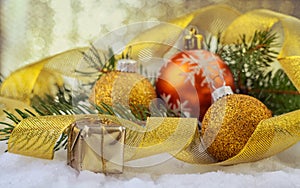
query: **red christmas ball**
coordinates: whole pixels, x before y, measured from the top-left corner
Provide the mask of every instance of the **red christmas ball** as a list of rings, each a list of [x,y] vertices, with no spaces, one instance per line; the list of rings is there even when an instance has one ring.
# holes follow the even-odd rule
[[[218,87],[222,86],[224,82],[234,90],[234,81],[233,76],[228,66],[216,55],[204,50],[188,50],[179,53],[170,58],[160,70],[156,84],[156,91],[158,95],[167,105],[171,109],[176,112],[182,112],[192,117],[197,117],[201,121],[212,102],[210,87],[206,80],[205,76],[203,76],[203,66],[204,61],[216,61],[220,68],[224,78],[224,81],[218,77],[219,72],[215,70],[216,78],[214,81],[214,86]]]

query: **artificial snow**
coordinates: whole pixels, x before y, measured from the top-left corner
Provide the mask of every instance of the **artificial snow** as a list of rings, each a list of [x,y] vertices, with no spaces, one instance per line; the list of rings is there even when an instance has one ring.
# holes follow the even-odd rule
[[[66,164],[66,151],[60,151],[55,154],[54,160],[46,160],[28,157],[4,152],[7,146],[4,142],[0,142],[0,188],[7,188],[14,187],[31,188],[62,188],[103,187],[140,187],[144,188],[159,187],[170,187],[174,188],[181,187],[207,187],[211,188],[218,187],[228,187],[232,188],[239,187],[271,187],[276,188],[289,187],[300,187],[300,143],[277,155],[257,162],[228,166],[215,166],[201,165],[195,166],[170,158],[162,163],[146,167],[125,167],[123,174],[115,175],[110,175],[98,174],[87,171],[83,171],[79,173]]]

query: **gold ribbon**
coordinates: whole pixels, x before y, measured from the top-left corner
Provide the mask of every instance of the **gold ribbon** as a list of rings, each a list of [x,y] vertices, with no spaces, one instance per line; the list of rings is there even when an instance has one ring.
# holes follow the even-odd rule
[[[72,123],[75,121],[75,116],[41,116],[39,117],[34,117],[28,118],[20,122],[14,129],[9,139],[8,146],[8,151],[13,153],[42,158],[48,159],[52,159],[54,151],[53,150],[56,143],[58,139],[62,134],[65,129]]]
[[[177,158],[186,162],[197,164],[227,165],[254,161],[277,154],[294,144],[300,140],[300,110],[285,114],[262,121],[261,121],[245,146],[237,155],[225,161],[217,163],[212,160],[205,151],[201,149],[201,142],[195,119],[183,118],[149,118],[145,127],[138,126],[132,122],[110,116],[106,117],[120,123],[129,129],[126,138],[126,147],[125,158],[127,161],[144,157],[164,152],[169,152]],[[196,25],[198,28],[209,32],[215,34],[220,31],[222,32],[222,43],[226,44],[236,42],[240,34],[245,34],[250,37],[256,30],[260,30],[271,28],[284,36],[281,41],[282,47],[278,59],[280,63],[296,87],[300,91],[300,62],[299,58],[300,50],[299,35],[300,25],[300,21],[296,18],[267,10],[254,10],[241,15],[235,10],[227,6],[218,5],[204,8],[170,22],[171,23],[182,29],[191,24]],[[11,152],[46,158],[52,158],[54,145],[59,136],[68,125],[77,118],[74,116],[52,116],[48,117],[29,118],[24,120],[16,126],[10,138],[7,149]],[[133,46],[133,57],[136,57],[145,50],[151,49],[152,56],[158,57],[162,57],[170,48],[169,44],[174,42],[173,38],[178,37],[180,29],[172,33],[173,26],[167,26],[163,24],[156,27],[138,36],[128,44]],[[8,83],[4,83],[0,90],[2,94],[14,87],[18,89],[20,86],[12,86],[13,82],[8,79]],[[154,39],[154,42],[167,43],[168,45],[154,45],[145,42],[145,39],[150,40]],[[49,61],[48,70],[55,69],[56,66],[60,67],[59,63],[51,66]],[[74,63],[69,63],[65,66],[71,68]],[[170,34],[162,36],[159,31]],[[68,52],[60,55],[71,56]],[[77,61],[82,57],[75,56]],[[40,68],[37,64],[37,70],[44,70]],[[23,76],[28,77],[27,73],[23,73]],[[31,83],[29,87],[36,85]],[[21,134],[25,132],[29,134]]]
[[[8,151],[14,153],[48,159],[53,159],[54,146],[64,130],[65,130],[77,119],[84,117],[93,117],[97,116],[100,118],[105,118],[110,120],[114,123],[124,126],[126,129],[126,141],[124,157],[126,161],[132,160],[165,152],[178,153],[192,141],[197,128],[197,119],[193,118],[181,119],[183,118],[161,118],[155,117],[149,118],[145,127],[136,124],[130,121],[112,116],[104,115],[80,115],[76,116],[72,115],[66,115],[64,116],[47,116],[31,117],[23,120],[16,126],[11,135],[8,144]]]
[[[11,119],[7,118],[7,114],[4,113],[4,111],[6,111],[10,113],[16,117],[18,119],[22,119],[21,115],[14,110],[17,109],[23,111],[28,110],[36,115],[38,115],[37,114],[34,109],[25,103],[21,101],[3,97],[0,96],[0,122],[12,124],[13,122]],[[10,134],[8,131],[6,134],[2,132],[1,134],[0,132],[0,138],[1,140],[6,138],[6,137],[10,135]],[[4,124],[0,125],[0,129],[2,129],[6,126]]]
[[[4,121],[6,120],[6,116],[4,112],[4,110],[8,112],[12,113],[18,118],[22,119],[18,113],[14,111],[16,110],[15,109],[23,110],[24,111],[26,109],[36,114],[37,114],[33,108],[27,104],[21,101],[8,98],[2,97],[0,95],[0,121]]]
[[[20,100],[30,104],[30,100],[33,95],[43,96],[45,94],[55,94],[56,90],[55,85],[62,85],[62,77],[70,77],[82,81],[88,78],[87,77],[83,77],[75,71],[87,68],[80,67],[84,61],[82,52],[89,53],[89,47],[85,47],[75,49],[74,49],[52,56],[17,70],[7,77],[0,87],[0,95],[6,97]],[[196,25],[200,29],[215,34],[223,30],[236,18],[240,15],[236,10],[224,5],[218,5],[202,8],[192,13],[166,23],[162,23],[147,31],[140,34],[129,43],[128,46],[132,46],[132,58],[138,60],[145,58],[157,57],[162,57],[175,43],[182,31],[190,24]],[[227,15],[225,20],[223,15]],[[142,54],[148,54],[147,57]],[[127,47],[124,54],[126,54]]]
[[[281,43],[282,47],[278,56],[278,60],[286,73],[297,89],[300,91],[300,39],[300,20],[294,17],[263,9],[258,9],[246,13],[242,15],[233,21],[228,28],[224,31],[221,43],[228,44],[233,43],[237,41],[241,35],[251,36],[256,30],[262,30],[271,29],[275,32],[279,34],[279,37],[285,37],[281,39]]]
[[[14,72],[8,77],[4,81],[1,85],[0,90],[0,95],[4,97],[20,100],[30,105],[30,100],[35,94],[41,97],[47,94],[55,94],[57,89],[56,85],[61,86],[63,83],[63,76],[74,77],[76,78],[76,74],[75,70],[81,62],[83,57],[81,52],[87,51],[89,48],[78,48],[61,53],[47,58],[40,61],[26,66]]]
[[[298,56],[290,56],[288,57],[280,58],[278,59],[282,66],[288,76],[299,92],[300,92],[300,57]]]
[[[147,122],[145,128],[127,120],[107,115],[84,115],[85,116],[99,116],[99,118],[106,118],[127,128],[124,155],[125,161],[128,161],[166,152],[168,152],[173,155],[178,159],[191,163],[198,164],[228,165],[259,160],[276,154],[286,149],[296,143],[300,140],[300,109],[286,114],[261,121],[243,149],[235,156],[223,162],[215,163],[212,159],[201,146],[200,139],[197,128],[197,119],[193,118],[168,118],[150,117]],[[65,129],[78,118],[83,117],[83,115],[80,116],[69,115],[67,116],[45,116],[33,117],[22,120],[14,129],[8,143],[8,151],[14,153],[48,159],[52,159],[54,146],[59,137]]]
[[[178,38],[182,33],[185,28],[190,24],[196,26],[199,30],[204,31],[216,35],[220,32],[224,31],[227,26],[236,18],[241,14],[234,9],[228,6],[222,5],[217,5],[215,6],[211,6],[199,9],[194,12],[175,19],[168,22],[167,23],[163,22],[156,26],[140,34],[130,41],[124,52],[125,55],[130,46],[132,51],[131,55],[133,59],[143,61],[144,58],[147,58],[144,54],[149,58],[154,57],[163,57],[165,53],[169,51],[178,39]],[[226,19],[224,19],[224,15],[226,15]]]

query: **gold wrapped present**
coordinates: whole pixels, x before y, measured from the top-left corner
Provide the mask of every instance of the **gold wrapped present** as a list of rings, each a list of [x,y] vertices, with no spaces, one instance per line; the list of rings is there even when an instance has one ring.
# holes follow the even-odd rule
[[[119,125],[114,124],[108,121],[105,122],[103,119],[91,118],[92,117],[87,118],[82,118],[76,121],[71,125],[71,129],[69,134],[68,143],[68,165],[79,171],[83,170],[87,170],[92,171],[98,173],[104,173],[108,174],[115,173],[123,173],[124,155],[124,148],[125,132],[125,128]]]

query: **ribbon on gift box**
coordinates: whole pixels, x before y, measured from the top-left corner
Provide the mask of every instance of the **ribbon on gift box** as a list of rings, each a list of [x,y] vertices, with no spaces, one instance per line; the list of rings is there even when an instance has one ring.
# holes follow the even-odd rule
[[[112,116],[105,116],[107,118],[123,126],[127,129],[124,159],[128,161],[166,152],[183,161],[198,164],[227,165],[254,161],[271,156],[284,150],[296,143],[300,140],[300,110],[299,110],[261,121],[243,149],[235,156],[223,162],[214,162],[201,147],[201,140],[197,128],[197,120],[190,118],[158,118],[152,117],[148,119],[145,127],[140,126],[132,122]],[[146,49],[152,51],[152,56],[161,57],[169,50],[170,46],[166,45],[154,45],[153,43],[145,42],[145,40],[160,43],[171,43],[168,37],[175,38],[179,36],[180,31],[172,32],[173,24],[183,29],[190,24],[195,25],[200,29],[215,34],[221,31],[222,33],[221,43],[225,44],[235,42],[241,34],[250,35],[256,30],[262,30],[271,28],[275,31],[282,32],[283,36],[282,45],[278,60],[289,77],[300,92],[300,41],[300,21],[293,17],[268,10],[261,9],[255,10],[242,14],[228,6],[220,5],[215,5],[197,10],[192,13],[171,21],[169,26],[165,24],[159,25],[138,36],[127,45],[132,46],[133,52],[132,56],[138,58],[139,53]],[[10,152],[51,159],[53,156],[53,149],[56,141],[64,130],[74,121],[79,117],[73,116],[46,116],[44,117],[35,117],[22,120],[14,129],[8,143],[8,149]],[[15,84],[15,81],[20,79],[24,76],[29,79],[32,75],[25,74],[24,70],[35,70],[35,78],[42,75],[40,70],[57,71],[63,75],[74,76],[70,70],[78,65],[82,56],[79,50],[75,49],[61,54],[52,58],[47,59],[45,63],[40,62],[43,66],[29,66],[14,73],[3,82],[1,89],[1,95],[23,99],[22,90],[22,86]],[[38,80],[34,78],[32,82],[25,91],[30,93]],[[11,94],[16,90],[17,90],[22,97]],[[160,31],[168,32],[169,34],[162,37]],[[62,61],[71,59],[74,61]],[[99,114],[100,118],[104,116]]]

